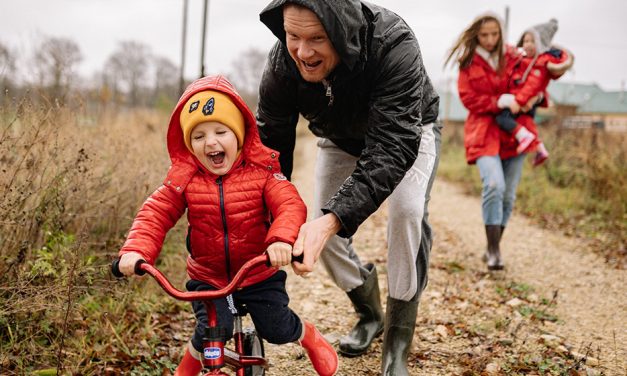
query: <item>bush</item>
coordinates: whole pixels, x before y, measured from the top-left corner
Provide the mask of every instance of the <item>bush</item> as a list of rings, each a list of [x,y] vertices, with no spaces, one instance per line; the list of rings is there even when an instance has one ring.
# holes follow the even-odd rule
[[[0,368],[3,374],[24,374],[38,368],[54,365],[60,370],[67,364],[77,365],[88,360],[91,346],[75,343],[73,332],[84,330],[83,302],[90,301],[101,305],[114,288],[108,276],[108,264],[119,248],[139,206],[150,192],[154,190],[164,177],[169,164],[164,140],[167,127],[167,114],[142,111],[103,114],[98,120],[85,117],[80,109],[71,109],[41,100],[37,102],[25,99],[0,108],[0,218],[0,343]],[[105,342],[115,340],[109,335],[92,340]]]

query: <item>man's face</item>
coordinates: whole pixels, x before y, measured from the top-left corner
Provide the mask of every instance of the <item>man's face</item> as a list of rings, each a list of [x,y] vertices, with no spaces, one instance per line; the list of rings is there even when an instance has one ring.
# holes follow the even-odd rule
[[[304,80],[311,82],[320,82],[330,74],[340,62],[339,56],[328,37],[326,32],[315,13],[305,8],[288,4],[283,8],[284,25],[287,47],[290,55],[295,62],[300,73]]]

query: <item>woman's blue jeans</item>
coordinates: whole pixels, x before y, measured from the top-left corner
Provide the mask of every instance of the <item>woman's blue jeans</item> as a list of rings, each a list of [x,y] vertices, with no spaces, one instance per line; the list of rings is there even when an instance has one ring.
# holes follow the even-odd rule
[[[495,225],[506,226],[513,210],[514,204],[516,197],[516,190],[519,183],[526,154],[522,154],[509,159],[501,160],[499,156],[484,156],[479,158],[476,163],[479,168],[482,184],[482,208],[483,220],[485,225]]]

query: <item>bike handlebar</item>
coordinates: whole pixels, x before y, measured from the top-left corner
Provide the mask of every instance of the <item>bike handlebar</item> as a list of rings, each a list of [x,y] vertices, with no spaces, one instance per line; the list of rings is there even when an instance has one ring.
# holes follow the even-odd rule
[[[125,275],[120,271],[119,266],[120,258],[117,258],[112,262],[111,267],[111,273],[117,278],[123,278]],[[135,265],[134,270],[134,274],[141,276],[143,276],[146,272],[141,269],[141,264],[146,263],[146,261],[144,260],[138,260]]]
[[[240,282],[245,278],[252,269],[262,264],[270,265],[269,257],[266,253],[255,257],[244,264],[229,283],[228,285],[219,290],[191,291],[182,291],[174,287],[166,277],[156,268],[148,263],[144,260],[139,260],[135,265],[135,274],[139,275],[148,274],[153,277],[166,293],[178,300],[187,301],[198,301],[218,299],[229,295],[239,287]],[[119,269],[119,258],[112,262],[111,269],[112,273],[115,277],[120,278],[124,276]],[[292,256],[292,261],[304,262],[302,253],[300,256]]]

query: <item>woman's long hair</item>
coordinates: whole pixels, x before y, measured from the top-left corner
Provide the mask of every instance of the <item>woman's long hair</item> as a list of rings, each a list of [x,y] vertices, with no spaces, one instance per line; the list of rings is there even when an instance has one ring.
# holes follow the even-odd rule
[[[504,64],[503,53],[504,49],[503,34],[500,20],[495,14],[489,13],[480,16],[474,20],[470,26],[465,30],[462,33],[451,49],[444,65],[445,66],[454,58],[458,61],[460,70],[461,69],[467,68],[471,63],[477,46],[479,45],[478,40],[478,34],[481,27],[484,23],[492,21],[496,22],[499,28],[500,37],[496,47],[496,51],[499,57],[497,71],[502,72]]]

